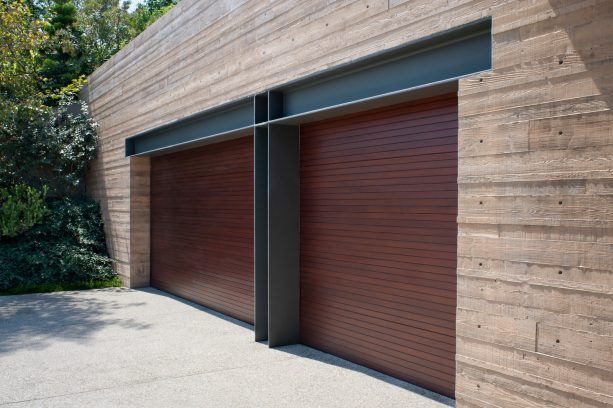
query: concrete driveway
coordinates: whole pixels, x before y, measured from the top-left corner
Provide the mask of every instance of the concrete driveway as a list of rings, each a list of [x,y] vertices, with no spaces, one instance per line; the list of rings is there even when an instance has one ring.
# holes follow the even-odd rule
[[[15,407],[304,407],[439,407],[452,405],[452,401],[403,382],[301,345],[270,349],[264,344],[254,342],[251,326],[156,290],[104,289],[100,290],[47,294],[0,297],[0,406]]]

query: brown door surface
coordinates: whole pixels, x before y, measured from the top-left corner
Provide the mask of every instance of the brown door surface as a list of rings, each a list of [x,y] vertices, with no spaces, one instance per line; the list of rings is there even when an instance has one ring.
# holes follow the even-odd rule
[[[254,300],[253,269],[253,137],[246,137],[153,158],[151,162],[151,285],[244,321],[253,323]]]
[[[302,341],[306,344],[449,396],[454,396],[455,367],[457,163],[457,96],[452,94],[301,126],[301,271],[300,327]]]

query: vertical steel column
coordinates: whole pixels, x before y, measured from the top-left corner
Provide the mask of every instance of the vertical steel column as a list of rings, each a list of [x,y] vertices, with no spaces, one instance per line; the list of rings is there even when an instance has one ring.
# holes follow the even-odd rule
[[[299,342],[299,298],[300,292],[299,269],[299,217],[300,213],[299,190],[299,126],[270,124],[268,130],[268,273],[268,339],[270,348]]]
[[[262,126],[254,126],[254,249],[254,329],[256,341],[263,341],[268,339],[268,130],[266,125]],[[266,122],[268,115],[268,104],[267,93],[254,96],[254,124]]]

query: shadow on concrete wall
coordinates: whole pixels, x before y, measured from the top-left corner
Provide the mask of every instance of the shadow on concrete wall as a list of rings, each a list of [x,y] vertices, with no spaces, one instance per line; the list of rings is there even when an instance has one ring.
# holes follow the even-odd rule
[[[604,108],[609,109],[613,108],[613,84],[611,80],[610,71],[613,64],[611,60],[611,38],[613,38],[613,25],[611,21],[613,17],[613,1],[600,1],[585,8],[574,10],[572,3],[567,0],[548,0],[554,15],[551,25],[541,22],[543,29],[555,31],[563,30],[568,38],[569,46],[568,53],[558,55],[560,67],[565,65],[567,56],[577,55],[601,96],[594,96],[594,105],[602,102]]]
[[[131,319],[113,318],[113,310],[142,306],[143,303],[129,303],[98,299],[85,296],[76,296],[74,292],[61,292],[59,293],[10,296],[0,297],[0,355],[25,350],[38,350],[46,348],[59,340],[83,344],[98,332],[110,326],[141,330],[150,327]],[[128,290],[121,288],[105,290],[119,292]]]

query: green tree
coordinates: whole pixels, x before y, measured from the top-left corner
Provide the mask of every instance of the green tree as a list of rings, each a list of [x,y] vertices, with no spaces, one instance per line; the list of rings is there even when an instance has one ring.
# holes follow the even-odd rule
[[[147,0],[143,3],[139,4],[130,16],[130,25],[132,33],[132,37],[135,37],[143,31],[154,22],[178,3],[178,0]]]
[[[109,0],[82,0],[79,5],[78,16],[78,27],[81,34],[80,40],[83,51],[83,74],[88,75],[101,65],[127,44],[132,39],[129,18],[129,1]]]
[[[54,0],[49,9],[51,17],[45,25],[45,30],[48,35],[49,40],[43,52],[44,57],[40,70],[41,75],[46,78],[45,88],[48,90],[54,90],[68,85],[82,74],[82,54],[79,41],[80,33],[77,28],[77,8],[72,0]]]
[[[14,104],[26,99],[30,99],[37,94],[39,90],[38,85],[41,79],[37,71],[37,65],[39,58],[39,50],[48,38],[42,30],[43,22],[35,18],[24,1],[0,1],[0,103]]]

